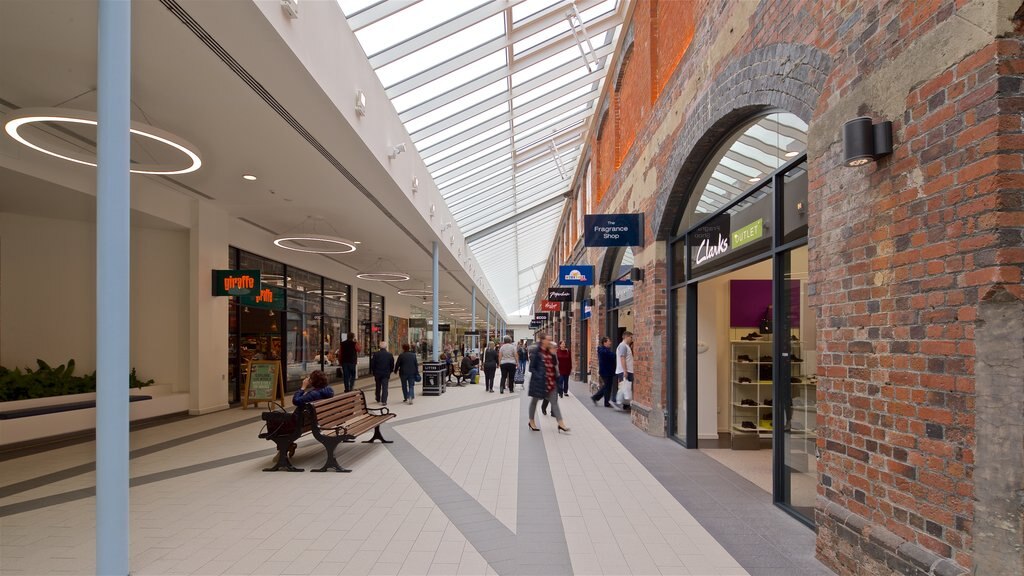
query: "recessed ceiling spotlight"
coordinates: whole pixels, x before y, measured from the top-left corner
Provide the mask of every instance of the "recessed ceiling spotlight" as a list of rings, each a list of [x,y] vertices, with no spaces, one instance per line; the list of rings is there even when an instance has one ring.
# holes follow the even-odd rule
[[[756,183],[760,181],[762,179],[758,176],[756,176],[748,179],[748,182],[752,183]]]
[[[357,244],[355,245],[361,244],[361,241],[353,241],[353,244]]]
[[[784,157],[791,158],[797,156],[801,152],[795,151],[792,151],[785,153]]]
[[[243,173],[242,178],[249,181],[255,181],[259,178],[251,174],[244,174]]]

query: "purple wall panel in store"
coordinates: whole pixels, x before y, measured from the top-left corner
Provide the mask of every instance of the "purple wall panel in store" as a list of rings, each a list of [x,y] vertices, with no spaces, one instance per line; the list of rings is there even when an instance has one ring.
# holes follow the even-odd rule
[[[746,328],[759,326],[760,322],[772,300],[772,280],[731,280],[730,285],[730,328]],[[791,327],[799,328],[800,323],[800,280],[790,280],[787,284],[789,285],[791,306],[790,315]]]

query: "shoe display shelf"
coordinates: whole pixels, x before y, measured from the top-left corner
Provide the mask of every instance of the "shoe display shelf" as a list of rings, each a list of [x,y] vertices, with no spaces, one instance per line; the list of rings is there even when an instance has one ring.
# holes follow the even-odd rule
[[[758,334],[756,330],[733,329],[730,333],[731,344],[730,427],[734,440],[734,446],[750,447],[752,438],[771,439],[773,431],[773,404],[772,334]],[[816,417],[813,401],[815,394],[814,382],[802,375],[802,359],[799,337],[796,330],[791,335],[791,354],[798,359],[791,362],[792,395],[802,406],[794,406],[794,416],[786,419],[792,424],[799,420],[799,435],[811,438]]]

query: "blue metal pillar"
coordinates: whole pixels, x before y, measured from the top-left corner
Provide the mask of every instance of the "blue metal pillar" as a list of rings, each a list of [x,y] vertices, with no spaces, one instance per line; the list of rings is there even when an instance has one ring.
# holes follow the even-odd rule
[[[439,332],[439,249],[438,242],[434,240],[433,245],[432,268],[432,316],[433,320],[432,325],[432,336],[433,340],[432,345],[433,350],[432,359],[436,363],[439,359],[440,349]]]
[[[100,0],[98,10],[97,96],[98,100],[97,153],[97,303],[96,370],[97,384],[96,442],[96,573],[103,575],[128,575],[130,570],[129,525],[129,405],[126,383],[130,370],[130,110],[131,84],[131,3],[120,0]]]

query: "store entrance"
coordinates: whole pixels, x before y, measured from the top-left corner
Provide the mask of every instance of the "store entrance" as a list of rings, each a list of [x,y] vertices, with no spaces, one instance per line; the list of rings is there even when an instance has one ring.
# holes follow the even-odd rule
[[[772,445],[773,389],[771,315],[772,289],[772,267],[769,259],[698,283],[697,327],[698,349],[697,369],[699,446],[708,455],[770,493],[772,489]]]

